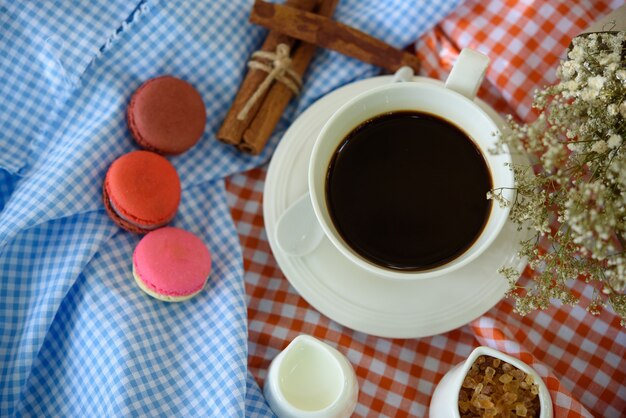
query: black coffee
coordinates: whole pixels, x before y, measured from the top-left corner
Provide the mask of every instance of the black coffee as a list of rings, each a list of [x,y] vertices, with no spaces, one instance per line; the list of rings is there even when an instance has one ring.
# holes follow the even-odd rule
[[[400,270],[423,270],[441,265],[457,257],[470,247],[483,229],[491,209],[491,201],[485,195],[492,187],[492,181],[484,158],[472,140],[459,128],[433,115],[406,111],[381,115],[358,126],[347,136],[336,150],[329,166],[326,182],[326,195],[331,217],[335,226],[347,244],[365,258],[383,267]]]

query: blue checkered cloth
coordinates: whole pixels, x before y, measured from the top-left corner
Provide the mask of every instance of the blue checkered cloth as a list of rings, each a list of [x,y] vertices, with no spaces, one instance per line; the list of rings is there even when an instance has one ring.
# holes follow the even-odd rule
[[[213,138],[245,73],[245,61],[264,39],[265,31],[246,22],[252,1],[229,0],[132,2],[127,0],[43,1],[0,1],[0,320],[0,416],[272,416],[258,387],[247,370],[247,316],[241,250],[226,199],[224,177],[265,163],[291,120],[322,95],[353,80],[375,75],[379,69],[329,51],[320,52],[313,61],[300,98],[291,104],[262,156],[248,157]],[[168,73],[191,82],[204,96],[208,117],[206,132],[200,143],[183,155],[170,158],[180,174],[183,188],[181,204],[173,225],[196,233],[211,248],[215,267],[205,290],[186,303],[167,304],[148,297],[135,286],[131,272],[131,254],[141,236],[118,229],[106,215],[101,202],[101,187],[107,168],[114,159],[136,148],[125,123],[125,109],[132,92],[146,79]],[[457,5],[459,0],[416,1],[343,0],[335,17],[399,47],[409,44]]]

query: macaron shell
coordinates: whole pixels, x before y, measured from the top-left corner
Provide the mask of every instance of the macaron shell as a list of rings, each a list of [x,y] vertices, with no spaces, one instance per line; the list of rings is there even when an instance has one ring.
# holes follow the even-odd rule
[[[146,234],[152,230],[139,227],[138,225],[121,218],[111,206],[111,202],[109,198],[105,186],[103,189],[103,201],[105,209],[109,217],[114,221],[116,225],[128,231],[140,234]]]
[[[148,294],[155,293],[160,296],[159,299],[168,300],[184,298],[195,294],[203,288],[211,271],[211,257],[208,248],[198,237],[187,231],[178,228],[166,227],[148,233],[138,244],[133,255],[133,266],[136,280],[140,280],[149,291]]]
[[[138,287],[144,292],[150,296],[159,300],[167,302],[180,302],[188,300],[192,298],[199,293],[203,289],[201,289],[194,293],[188,294],[190,295],[181,296],[165,295],[153,290],[147,286],[145,282],[141,279],[136,271],[134,264],[133,265],[133,276]]]
[[[174,217],[177,211],[181,195],[181,189],[179,177],[173,165],[163,157],[149,151],[136,151],[124,155],[112,163],[105,178],[104,191],[105,206],[109,214],[117,212],[126,219],[125,224],[131,223],[138,228],[143,229],[168,222]],[[119,216],[115,216],[113,220],[119,221]]]
[[[131,98],[127,113],[128,124],[132,135],[140,146],[149,150],[163,154],[179,154],[186,151],[197,143],[204,133],[206,121],[206,111],[204,103],[200,94],[190,83],[172,76],[161,76],[148,81],[138,88]]]

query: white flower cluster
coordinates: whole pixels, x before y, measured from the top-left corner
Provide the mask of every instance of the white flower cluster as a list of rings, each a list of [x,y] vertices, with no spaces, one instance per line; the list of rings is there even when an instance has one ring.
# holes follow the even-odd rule
[[[517,198],[512,204],[511,217],[521,227],[527,227],[536,233],[536,238],[523,242],[520,254],[528,258],[530,266],[536,270],[534,287],[520,291],[515,283],[517,272],[507,269],[502,270],[512,283],[512,296],[516,298],[517,310],[522,313],[549,306],[550,298],[557,298],[569,303],[577,302],[566,284],[574,278],[599,283],[599,291],[588,310],[595,312],[608,303],[626,321],[626,173],[626,63],[626,32],[589,34],[575,38],[566,60],[558,68],[557,75],[559,82],[535,93],[534,107],[540,112],[536,120],[528,124],[517,124],[510,118],[500,141],[513,149],[523,149],[538,160],[534,176],[519,176],[526,169],[514,166],[517,182]],[[489,196],[502,204],[497,189]]]

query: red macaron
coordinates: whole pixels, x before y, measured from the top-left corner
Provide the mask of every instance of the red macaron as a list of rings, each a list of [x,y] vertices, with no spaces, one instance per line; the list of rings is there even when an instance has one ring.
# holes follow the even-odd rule
[[[106,175],[103,187],[103,200],[107,213],[116,224],[130,232],[146,233],[163,226],[170,222],[176,214],[181,196],[181,187],[179,178],[175,168],[168,160],[157,154],[147,151],[135,151],[124,155],[113,162]]]
[[[138,88],[131,98],[127,111],[127,117],[129,129],[136,142],[143,148],[161,154],[174,155],[183,153],[195,145],[200,139],[204,133],[206,121],[206,109],[200,93],[188,82],[172,76],[161,76],[147,81]]]

